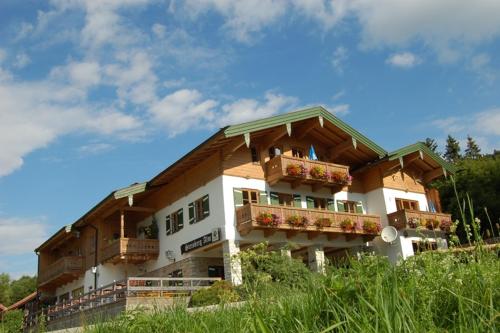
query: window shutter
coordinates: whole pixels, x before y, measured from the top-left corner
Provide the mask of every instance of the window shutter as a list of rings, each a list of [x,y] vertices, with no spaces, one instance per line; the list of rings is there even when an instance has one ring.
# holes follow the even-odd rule
[[[346,212],[345,205],[343,201],[337,201],[337,208],[338,212]]]
[[[313,197],[306,196],[306,200],[307,206],[308,209],[312,209],[315,208],[314,199]]]
[[[327,209],[331,211],[335,211],[335,203],[333,199],[329,198],[328,200],[327,198]]]
[[[299,194],[293,194],[293,197],[294,207],[301,208],[302,208],[301,195]]]
[[[195,221],[195,211],[194,202],[190,202],[188,206],[188,210],[189,224],[193,224]]]
[[[207,193],[202,199],[203,219],[204,218],[208,217],[210,213],[209,204],[209,196]]]
[[[279,197],[278,193],[274,192],[270,192],[270,197],[271,205],[279,205]]]
[[[234,200],[235,208],[244,206],[243,205],[243,194],[241,189],[234,188],[233,191],[234,196]]]
[[[166,218],[166,235],[170,235],[172,234],[171,225],[171,220],[170,215],[167,215]]]
[[[183,227],[183,210],[181,207],[181,209],[177,211],[177,231],[182,229]]]
[[[265,191],[261,191],[259,197],[259,202],[260,204],[264,204],[266,205],[268,204],[267,197],[267,192]]]
[[[356,203],[356,212],[360,214],[363,214],[363,209],[362,202],[360,201]]]

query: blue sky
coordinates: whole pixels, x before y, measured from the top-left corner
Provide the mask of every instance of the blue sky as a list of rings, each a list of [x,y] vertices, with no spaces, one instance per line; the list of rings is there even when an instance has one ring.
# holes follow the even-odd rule
[[[485,153],[500,148],[500,19],[500,2],[484,0],[471,1],[397,0],[252,0],[244,1],[210,0],[163,1],[157,0],[80,0],[26,1],[5,0],[0,3],[0,271],[16,276],[36,273],[36,257],[32,250],[60,227],[74,221],[114,189],[148,179],[172,163],[222,126],[277,114],[307,106],[321,104],[389,151],[431,136],[442,144],[448,133],[463,141],[468,133],[475,138]]]

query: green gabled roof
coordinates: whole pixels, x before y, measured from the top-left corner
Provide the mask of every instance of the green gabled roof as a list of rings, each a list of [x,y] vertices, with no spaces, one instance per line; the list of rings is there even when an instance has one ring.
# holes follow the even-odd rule
[[[440,165],[450,173],[455,173],[455,167],[451,164],[443,159],[443,158],[433,151],[422,142],[417,142],[417,143],[406,146],[394,151],[389,154],[389,160],[394,160],[407,155],[415,152],[420,151],[427,155],[433,160]]]
[[[359,142],[363,144],[376,153],[381,157],[387,156],[388,152],[381,147],[353,128],[329,112],[321,106],[318,106],[276,116],[231,126],[224,130],[225,137],[232,137],[266,129],[298,121],[321,116],[326,120],[330,122],[354,138]]]

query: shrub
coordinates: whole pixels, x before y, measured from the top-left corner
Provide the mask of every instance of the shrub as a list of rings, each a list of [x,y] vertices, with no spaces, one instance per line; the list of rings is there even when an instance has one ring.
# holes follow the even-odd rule
[[[1,322],[0,323],[0,332],[11,333],[15,333],[20,332],[22,331],[23,323],[23,312],[20,310],[12,310],[3,314],[3,318]]]
[[[354,231],[355,229],[355,225],[353,221],[351,219],[347,218],[340,222],[340,227],[345,231]]]
[[[363,230],[368,233],[376,233],[380,232],[381,228],[380,224],[374,221],[366,220],[368,221],[364,221],[363,226]]]
[[[191,304],[194,306],[203,306],[216,304],[223,303],[234,302],[239,300],[239,296],[234,289],[230,282],[223,280],[217,281],[211,286],[207,288],[201,289],[193,293],[191,300]]]
[[[319,166],[315,166],[310,169],[309,173],[311,176],[312,177],[316,179],[326,180],[328,177],[328,175],[325,169],[325,168]]]
[[[330,227],[332,223],[332,220],[329,218],[318,218],[315,222],[314,224],[318,227],[320,228],[325,227]]]
[[[295,163],[289,163],[286,168],[286,171],[289,176],[298,177],[305,177],[307,174],[307,170],[303,164]]]
[[[267,243],[262,243],[253,246],[239,253],[237,257],[241,263],[244,286],[251,291],[260,292],[262,288],[269,285],[270,282],[276,282],[281,287],[305,289],[308,285],[307,281],[310,279],[312,274],[302,262],[301,260],[291,258],[283,255],[277,251],[268,251]],[[274,289],[278,286],[273,285]]]
[[[286,222],[290,225],[297,227],[307,227],[309,223],[307,217],[298,215],[290,215],[286,220]]]
[[[261,225],[268,226],[276,226],[280,224],[281,224],[281,217],[278,215],[267,212],[263,212],[258,215],[256,219],[257,223]]]

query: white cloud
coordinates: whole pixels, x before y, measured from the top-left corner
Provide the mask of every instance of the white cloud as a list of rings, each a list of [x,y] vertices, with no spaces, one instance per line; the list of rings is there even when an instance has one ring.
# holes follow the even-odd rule
[[[491,63],[491,58],[489,54],[483,53],[474,55],[470,60],[470,63],[468,69],[475,73],[482,79],[486,82],[491,84],[497,78],[498,74],[498,70],[494,69]]]
[[[93,142],[95,143],[90,143],[82,146],[78,148],[78,152],[83,156],[90,155],[96,155],[104,153],[112,150],[115,148],[112,144],[100,142]]]
[[[18,54],[17,54],[14,62],[13,65],[15,68],[19,68],[19,69],[23,68],[27,65],[31,63],[31,60],[29,56],[25,53],[20,53]]]
[[[163,82],[163,85],[167,88],[176,88],[181,86],[185,84],[186,83],[186,79],[184,78],[180,78],[182,79],[177,79],[167,80]]]
[[[166,34],[166,28],[164,25],[156,23],[152,26],[152,30],[156,37],[160,38],[164,38]]]
[[[335,101],[343,97],[345,94],[346,93],[345,90],[342,90],[336,93],[336,94],[332,96],[332,100]]]
[[[32,253],[35,248],[42,244],[47,237],[47,229],[43,221],[39,220],[19,218],[10,218],[0,217],[0,232],[1,238],[0,245],[0,255],[17,255],[21,254]]]
[[[480,130],[483,134],[500,136],[500,108],[494,108],[489,110],[483,111],[476,115],[474,125],[479,132]]]
[[[238,1],[216,0],[187,0],[182,3],[186,11],[194,20],[204,13],[213,10],[221,14],[225,20],[223,27],[232,37],[241,42],[247,43],[251,43],[264,27],[274,23],[286,12],[287,4],[286,0],[254,0]]]
[[[402,53],[398,53],[391,55],[388,59],[387,57],[386,63],[387,63],[396,67],[406,68],[410,68],[415,66],[421,63],[421,59],[412,53],[410,52],[404,52]]]
[[[327,106],[327,110],[334,114],[340,115],[344,115],[350,112],[350,105],[348,104],[338,104],[340,105],[335,105],[328,107]]]
[[[213,122],[215,118],[215,112],[214,108],[218,105],[216,101],[209,99],[203,99],[202,95],[199,91],[195,90],[182,89],[166,96],[154,105],[150,110],[154,117],[154,119],[165,127],[169,136],[174,136],[190,129],[204,127]]]
[[[270,92],[266,92],[264,101],[260,101],[253,99],[240,99],[228,104],[222,105],[222,111],[217,116],[217,123],[219,126],[223,126],[235,124],[272,116],[283,112],[291,108],[296,105],[297,101],[296,97],[287,96]]]
[[[318,22],[325,29],[331,29],[345,17],[349,8],[349,0],[323,1],[325,0],[292,0],[293,4],[295,7],[295,11]]]
[[[338,74],[342,74],[344,69],[344,65],[348,58],[348,52],[346,48],[342,46],[340,46],[335,49],[331,59],[331,63],[333,67]]]

